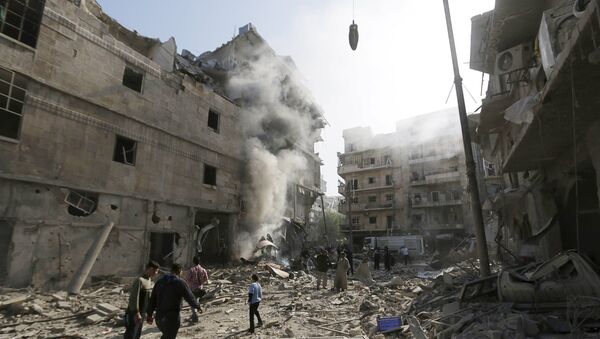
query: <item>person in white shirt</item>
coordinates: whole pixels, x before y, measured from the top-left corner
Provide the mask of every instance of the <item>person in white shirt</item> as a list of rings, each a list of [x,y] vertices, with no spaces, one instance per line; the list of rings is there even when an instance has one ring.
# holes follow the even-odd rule
[[[405,266],[409,265],[408,264],[409,258],[409,251],[407,247],[406,246],[402,246],[400,250],[403,257]]]
[[[251,334],[253,334],[255,329],[254,320],[254,316],[255,314],[258,321],[257,327],[261,327],[263,323],[259,313],[258,308],[262,299],[262,288],[259,282],[259,278],[257,274],[252,274],[251,278],[252,282],[249,287],[248,294],[249,313],[250,327],[248,331]]]

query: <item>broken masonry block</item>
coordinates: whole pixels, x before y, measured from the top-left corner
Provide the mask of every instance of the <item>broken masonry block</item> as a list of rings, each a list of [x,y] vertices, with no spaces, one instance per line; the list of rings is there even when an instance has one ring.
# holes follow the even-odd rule
[[[97,305],[97,309],[108,315],[113,315],[118,313],[121,311],[120,308],[119,308],[107,303],[102,303]]]
[[[85,318],[85,323],[90,324],[95,324],[105,319],[105,317],[97,314],[91,314]]]

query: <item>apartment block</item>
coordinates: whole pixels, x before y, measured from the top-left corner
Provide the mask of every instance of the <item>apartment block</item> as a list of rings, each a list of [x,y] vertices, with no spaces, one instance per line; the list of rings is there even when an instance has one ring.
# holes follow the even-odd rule
[[[453,109],[428,114],[399,121],[393,133],[373,135],[370,128],[360,127],[344,130],[345,153],[339,155],[338,173],[344,180],[337,191],[345,197],[338,210],[347,216],[347,223],[342,226],[343,231],[351,237],[355,245],[360,245],[365,237],[372,236],[419,234],[424,236],[428,247],[436,248],[452,241],[457,235],[470,230],[470,208],[465,195],[467,184],[466,180],[464,155],[457,111]]]
[[[88,276],[136,276],[150,258],[167,267],[174,262],[188,265],[200,249],[204,262],[218,259],[224,244],[229,256],[237,252],[234,236],[241,231],[243,174],[247,157],[241,119],[245,111],[243,104],[224,89],[224,82],[234,70],[222,70],[218,75],[184,49],[179,54],[175,38],[164,41],[143,36],[125,27],[107,15],[95,1],[39,0],[0,0],[0,278],[6,285],[64,288],[80,269],[91,248],[100,240],[102,249]],[[303,147],[313,161],[299,177],[306,177],[304,184],[318,191],[321,164],[308,143]],[[248,30],[236,36],[237,41],[250,39]],[[209,224],[212,229],[206,233],[199,230]],[[109,232],[106,238],[100,236],[107,227]]]
[[[499,179],[501,189],[489,197],[483,208],[498,221],[498,231],[495,238],[502,258],[512,262],[518,257],[541,260],[548,259],[561,251],[574,249],[599,263],[600,251],[595,241],[600,235],[597,225],[600,221],[600,144],[598,137],[600,130],[598,94],[600,53],[597,42],[600,23],[600,3],[596,1],[555,0],[518,2],[496,1],[494,10],[472,17],[471,50],[470,68],[486,74],[489,80],[486,95],[478,118],[472,120],[484,161]]]

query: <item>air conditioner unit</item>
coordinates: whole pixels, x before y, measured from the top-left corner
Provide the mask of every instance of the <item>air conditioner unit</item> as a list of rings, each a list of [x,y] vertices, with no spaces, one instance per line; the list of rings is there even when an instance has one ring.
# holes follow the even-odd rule
[[[573,11],[573,5],[576,1],[567,1],[561,5],[549,9],[543,12],[540,27],[538,33],[538,41],[542,64],[545,74],[549,78],[559,53],[562,51],[565,45],[569,41],[572,32],[578,20]]]
[[[516,70],[528,68],[533,55],[533,49],[530,43],[526,43],[515,46],[511,48],[498,53],[496,57],[495,70],[495,74],[503,74],[512,72]]]

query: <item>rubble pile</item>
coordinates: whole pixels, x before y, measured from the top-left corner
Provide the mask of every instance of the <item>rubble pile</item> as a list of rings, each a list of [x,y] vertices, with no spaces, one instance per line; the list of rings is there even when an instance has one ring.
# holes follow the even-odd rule
[[[428,265],[415,263],[408,266],[396,266],[390,271],[370,271],[373,279],[367,280],[355,276],[349,279],[347,291],[339,293],[331,290],[334,271],[330,271],[329,289],[316,290],[316,277],[303,271],[294,270],[265,259],[255,262],[246,261],[238,265],[221,268],[209,268],[210,282],[205,287],[208,293],[200,300],[203,310],[198,323],[190,321],[191,312],[186,304],[182,312],[182,325],[178,337],[207,337],[232,338],[246,336],[248,325],[246,298],[250,274],[258,273],[263,290],[263,299],[259,310],[265,324],[256,333],[262,337],[365,338],[524,338],[597,337],[600,327],[600,285],[598,276],[583,258],[569,251],[547,262],[506,269],[495,265],[493,275],[482,280],[478,276],[476,260],[469,259],[446,268],[433,271]],[[127,289],[133,278],[122,278],[101,281],[86,288],[78,295],[68,295],[63,292],[45,292],[32,289],[2,289],[0,296],[0,337],[20,338],[25,337],[63,338],[120,337],[124,331],[122,319],[127,300]],[[154,325],[145,325],[143,335],[148,338],[158,338],[160,334]],[[568,293],[577,288],[578,294]]]

